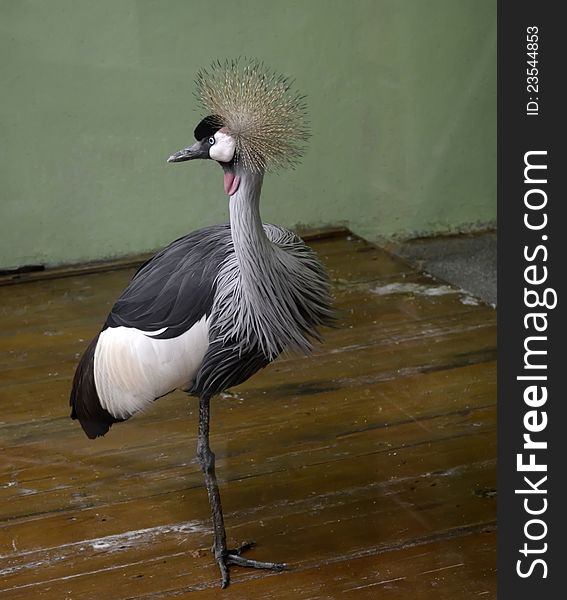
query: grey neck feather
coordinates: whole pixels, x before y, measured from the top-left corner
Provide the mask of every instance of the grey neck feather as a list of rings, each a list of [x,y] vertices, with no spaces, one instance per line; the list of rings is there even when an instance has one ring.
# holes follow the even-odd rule
[[[222,339],[238,340],[242,352],[257,346],[271,360],[285,350],[308,352],[311,348],[310,338],[319,338],[316,326],[330,323],[332,312],[328,279],[315,254],[292,232],[276,226],[263,224],[260,216],[259,203],[264,173],[253,173],[239,168],[236,174],[241,177],[238,191],[230,198],[230,222],[234,253],[228,256],[217,277],[217,290],[213,308],[212,323],[217,335]]]
[[[260,266],[257,260],[273,258],[272,244],[266,236],[260,214],[259,205],[264,173],[253,173],[238,167],[236,173],[241,178],[239,187],[236,193],[231,197],[229,206],[232,237],[236,254],[238,258],[243,274],[247,275],[249,271],[256,271]]]

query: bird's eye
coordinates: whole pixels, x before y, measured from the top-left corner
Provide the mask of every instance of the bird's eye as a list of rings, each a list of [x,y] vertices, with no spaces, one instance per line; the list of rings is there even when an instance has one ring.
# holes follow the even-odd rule
[[[209,137],[208,139],[208,143],[211,145],[213,145],[215,142],[215,138],[213,137]]]

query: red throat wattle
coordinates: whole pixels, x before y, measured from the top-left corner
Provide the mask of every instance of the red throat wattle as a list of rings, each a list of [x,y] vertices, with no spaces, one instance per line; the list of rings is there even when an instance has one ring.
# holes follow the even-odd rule
[[[240,177],[236,175],[230,171],[224,171],[224,190],[227,195],[230,196],[234,195],[238,189],[240,181]]]

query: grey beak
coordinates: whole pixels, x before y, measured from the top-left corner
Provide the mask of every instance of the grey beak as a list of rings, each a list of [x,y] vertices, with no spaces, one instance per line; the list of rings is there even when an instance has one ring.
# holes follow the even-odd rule
[[[208,152],[205,152],[200,142],[198,142],[187,148],[181,150],[171,155],[167,160],[168,163],[182,162],[194,159],[203,158],[208,158]]]

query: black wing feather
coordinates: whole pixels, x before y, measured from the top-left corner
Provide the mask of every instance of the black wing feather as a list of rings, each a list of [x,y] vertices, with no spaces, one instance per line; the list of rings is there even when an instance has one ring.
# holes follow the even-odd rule
[[[108,431],[112,424],[123,420],[112,415],[101,406],[94,380],[94,354],[99,335],[97,335],[91,342],[83,354],[75,372],[70,400],[70,404],[72,408],[71,419],[78,419],[86,435],[91,439],[105,435]]]
[[[157,339],[166,339],[179,336],[190,328],[205,315],[210,313],[214,298],[216,278],[221,264],[232,249],[229,225],[218,225],[199,230],[177,240],[157,254],[140,268],[128,286],[115,304],[103,328],[123,326],[136,328],[140,330],[151,332],[167,327],[166,331],[153,337]]]

